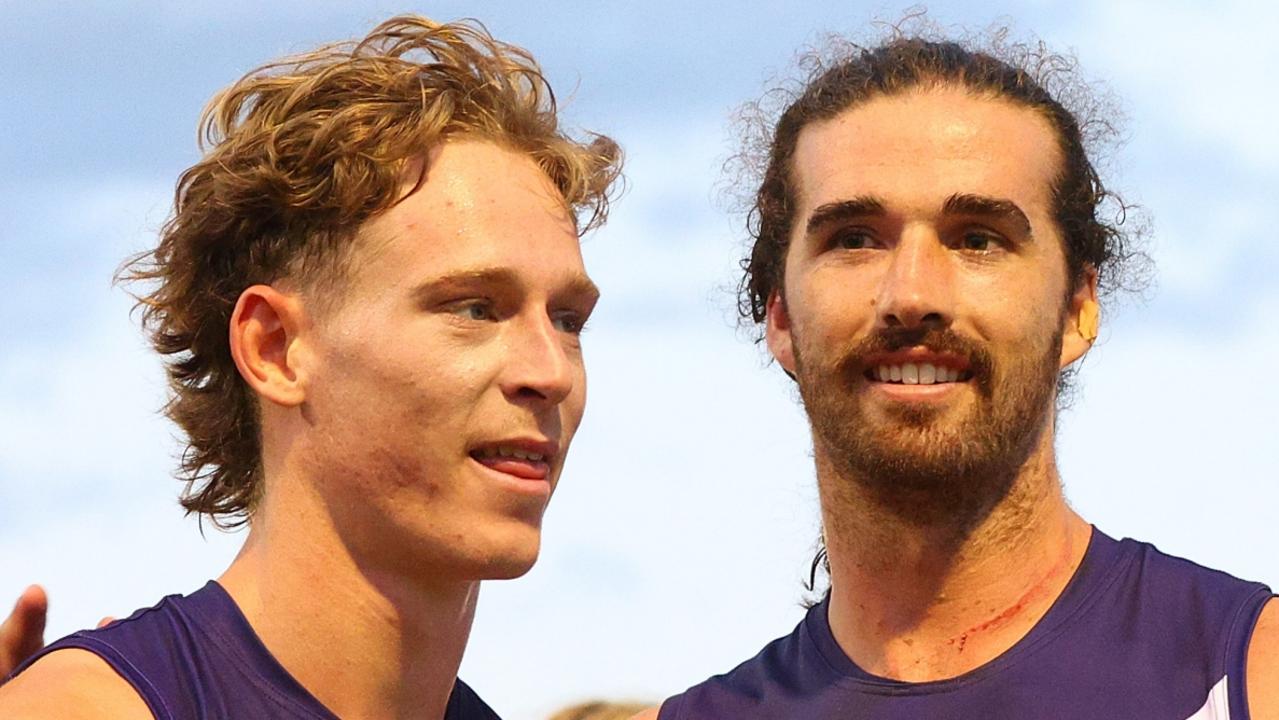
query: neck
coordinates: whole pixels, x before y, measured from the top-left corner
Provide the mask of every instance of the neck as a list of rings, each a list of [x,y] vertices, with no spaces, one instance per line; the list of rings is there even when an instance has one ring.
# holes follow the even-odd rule
[[[390,569],[372,570],[341,537],[319,501],[302,490],[306,485],[281,479],[255,514],[247,544],[220,580],[271,653],[305,688],[337,716],[371,718],[443,718],[472,623],[479,587],[478,581],[453,581],[430,584]]]
[[[830,620],[835,639],[855,663],[872,674],[917,683],[957,676],[991,661],[1025,636],[1061,593],[1081,561],[1092,530],[1067,504],[1062,494],[1049,430],[1001,495],[976,515],[951,520],[904,518],[887,507],[857,478],[840,477],[820,448],[815,451],[831,577]]]

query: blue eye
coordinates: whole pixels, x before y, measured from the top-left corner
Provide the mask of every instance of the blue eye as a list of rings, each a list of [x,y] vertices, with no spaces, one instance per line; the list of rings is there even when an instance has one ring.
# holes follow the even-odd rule
[[[471,301],[460,305],[455,308],[455,313],[464,317],[470,320],[479,321],[487,321],[497,319],[492,307],[488,301]]]

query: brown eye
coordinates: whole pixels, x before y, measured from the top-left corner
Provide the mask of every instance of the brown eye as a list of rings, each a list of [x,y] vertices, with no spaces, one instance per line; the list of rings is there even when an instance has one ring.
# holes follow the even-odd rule
[[[584,329],[586,324],[586,319],[576,313],[570,312],[566,312],[558,315],[553,318],[553,322],[556,328],[562,332],[576,335],[581,333]]]
[[[847,229],[836,232],[831,239],[831,246],[838,249],[853,250],[864,249],[872,246],[873,241],[869,233],[858,229]]]
[[[976,252],[984,252],[990,250],[993,239],[987,235],[980,233],[967,233],[963,235],[962,244],[963,249]]]

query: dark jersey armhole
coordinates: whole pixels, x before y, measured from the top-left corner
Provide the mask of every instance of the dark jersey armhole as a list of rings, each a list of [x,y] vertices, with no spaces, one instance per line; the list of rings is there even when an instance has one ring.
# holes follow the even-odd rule
[[[96,638],[82,635],[71,635],[47,646],[23,663],[10,677],[15,677],[39,660],[56,651],[68,649],[78,649],[90,652],[101,659],[132,687],[145,703],[156,720],[173,720],[173,715],[157,689],[142,672],[112,646]]]
[[[657,720],[678,720],[682,717],[681,706],[684,695],[680,694],[667,699],[660,705]]]
[[[1226,649],[1226,670],[1229,710],[1232,720],[1250,720],[1251,716],[1248,708],[1246,678],[1247,674],[1247,659],[1250,642],[1261,613],[1268,602],[1275,597],[1268,588],[1260,587],[1241,604],[1230,629]]]
[[[459,678],[457,678],[446,708],[445,720],[501,720],[500,716],[471,688]]]

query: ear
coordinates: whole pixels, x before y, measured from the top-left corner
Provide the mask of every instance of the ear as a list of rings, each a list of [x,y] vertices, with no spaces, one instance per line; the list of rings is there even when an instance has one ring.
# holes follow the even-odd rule
[[[791,325],[785,302],[780,292],[775,291],[770,295],[767,305],[766,323],[765,328],[767,344],[771,353],[778,363],[793,380],[796,374],[796,366]]]
[[[259,396],[278,405],[289,407],[300,405],[305,398],[305,371],[301,367],[300,334],[307,324],[304,309],[298,296],[282,292],[268,285],[253,285],[241,293],[230,319],[230,348],[233,359],[242,377]]]
[[[1098,273],[1094,268],[1088,267],[1069,303],[1066,314],[1060,362],[1060,367],[1064,368],[1080,359],[1092,347],[1097,335],[1100,318],[1100,307],[1097,294]]]

